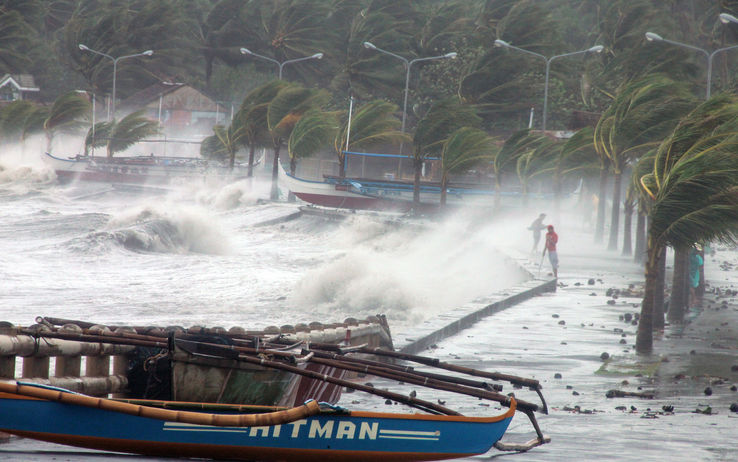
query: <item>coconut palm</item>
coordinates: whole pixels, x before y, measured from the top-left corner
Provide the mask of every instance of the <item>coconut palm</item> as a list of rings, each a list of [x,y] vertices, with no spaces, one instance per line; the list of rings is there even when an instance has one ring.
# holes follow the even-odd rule
[[[663,75],[650,75],[646,77],[624,84],[615,99],[599,120],[594,132],[594,144],[598,154],[607,160],[613,175],[612,209],[609,246],[610,250],[617,249],[619,225],[622,178],[624,169],[638,157],[662,141],[663,137],[672,130],[681,117],[695,105],[695,99],[684,84],[676,82]],[[605,221],[598,218],[598,224]]]
[[[116,152],[123,151],[133,145],[145,138],[159,133],[160,126],[158,122],[147,118],[143,115],[143,111],[138,111],[128,115],[119,121],[114,121],[107,144],[107,157],[113,157]]]
[[[94,150],[95,148],[107,146],[108,141],[110,138],[112,129],[115,123],[114,121],[104,121],[95,124],[94,127],[90,127],[85,138],[85,144],[84,151],[85,155],[89,155],[90,150]]]
[[[318,109],[311,109],[306,112],[303,115],[295,125],[287,141],[287,148],[290,159],[290,173],[294,175],[296,171],[297,160],[311,156],[320,150],[330,145],[332,139],[334,139],[338,130],[337,114],[332,112],[323,112]]]
[[[696,242],[709,241],[735,242],[738,228],[738,158],[734,155],[738,147],[738,97],[722,94],[714,97],[698,106],[683,119],[673,132],[659,147],[655,157],[653,171],[640,179],[642,189],[652,202],[649,209],[649,225],[647,243],[646,282],[635,351],[648,354],[653,348],[654,302],[658,259],[667,245],[679,249],[687,249]]]
[[[381,100],[374,100],[360,106],[351,116],[351,126],[349,131],[348,118],[344,114],[341,129],[337,132],[333,143],[339,163],[339,176],[345,177],[346,162],[345,151],[353,151],[361,149],[365,149],[385,143],[398,143],[404,141],[410,141],[410,137],[399,130],[401,123],[396,116],[398,109],[397,105]]]
[[[563,144],[556,166],[554,174],[554,209],[559,211],[563,185],[567,182],[572,184],[581,182],[595,174],[598,170],[599,163],[593,141],[593,127],[586,127],[579,130]]]
[[[275,97],[279,91],[289,85],[286,81],[275,80],[266,83],[249,92],[245,97],[234,120],[237,120],[242,126],[244,136],[242,140],[249,147],[248,177],[253,176],[253,172],[255,152],[257,147],[264,147],[271,144],[267,120],[267,116],[269,104]]]
[[[72,91],[61,96],[55,100],[44,122],[43,127],[47,140],[47,152],[51,152],[53,138],[57,133],[64,132],[68,132],[72,133],[80,130],[86,123],[91,111],[91,103],[84,97],[76,92]]]
[[[462,127],[452,133],[443,145],[440,156],[441,160],[440,205],[444,206],[446,202],[447,189],[450,175],[462,172],[476,165],[490,161],[494,155],[495,148],[492,138],[483,131],[472,127]]]
[[[297,123],[304,114],[311,109],[320,108],[326,104],[329,98],[328,93],[323,90],[317,90],[304,88],[298,85],[293,84],[283,87],[268,104],[266,118],[268,130],[274,151],[272,173],[272,183],[270,197],[273,201],[278,199],[278,186],[279,156],[282,144],[289,138],[292,131]]]
[[[515,177],[517,180],[517,163],[519,158],[530,149],[537,138],[531,134],[531,130],[520,130],[509,137],[504,143],[501,148],[494,157],[492,163],[492,168],[494,177],[495,199],[494,209],[499,209],[501,202],[501,196],[503,179],[507,177]]]
[[[542,177],[552,177],[557,167],[561,149],[563,143],[543,135],[533,135],[534,139],[528,144],[529,148],[518,159],[516,165],[516,171],[522,188],[523,200],[523,204],[527,205],[532,182],[536,179]]]
[[[20,141],[23,134],[23,130],[26,119],[35,111],[36,105],[29,101],[19,100],[7,104],[0,109],[0,139],[7,142],[13,142]]]
[[[481,121],[474,108],[469,105],[463,104],[456,99],[444,99],[434,104],[427,113],[419,122],[413,138],[414,191],[413,196],[414,203],[418,204],[420,200],[420,178],[423,164],[428,156],[435,154],[440,154],[444,142],[449,138],[450,134],[462,127],[478,127]]]

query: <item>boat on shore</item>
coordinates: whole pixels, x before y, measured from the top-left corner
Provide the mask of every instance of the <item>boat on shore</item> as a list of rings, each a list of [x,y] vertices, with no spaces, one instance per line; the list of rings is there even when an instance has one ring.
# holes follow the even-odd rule
[[[289,174],[280,164],[280,182],[298,198],[310,204],[323,207],[406,213],[412,211],[420,213],[431,213],[440,211],[441,187],[437,184],[422,182],[420,188],[420,204],[413,203],[414,186],[412,182],[389,180],[381,180],[358,178],[344,178],[333,176],[325,176],[323,180],[308,180]],[[454,209],[467,207],[481,209],[494,209],[497,194],[493,189],[470,185],[454,185],[446,188],[446,208]],[[528,194],[527,198],[521,192],[500,192],[499,197],[504,207],[521,206],[527,200],[551,199],[551,194]]]
[[[345,347],[368,345],[392,349],[391,335],[384,316],[373,316],[363,320],[350,318],[341,323],[324,324],[317,322],[249,331],[239,327],[229,329],[201,327],[110,326],[81,321],[38,316],[35,324],[26,328],[9,325],[0,326],[0,379],[15,379],[21,373],[24,380],[99,396],[113,395],[133,399],[157,399],[217,403],[292,406],[311,398],[332,403],[337,402],[341,395],[342,387],[309,376],[287,373],[221,356],[217,357],[201,353],[202,344],[213,344],[231,348],[245,347],[258,349],[276,345],[281,349],[298,351],[306,344],[317,342]],[[320,377],[347,378],[347,372],[327,365],[304,362],[297,367]],[[50,358],[55,358],[55,371],[51,371]],[[83,359],[85,375],[81,375]]]
[[[317,379],[421,410],[422,414],[355,411],[314,400],[299,403],[290,408],[161,400],[110,399],[93,397],[46,385],[14,381],[0,382],[0,431],[23,437],[84,448],[165,457],[190,457],[241,460],[293,460],[297,461],[350,460],[381,461],[441,460],[484,454],[493,447],[503,451],[526,451],[550,441],[542,432],[534,415],[535,411],[548,412],[544,400],[543,407],[500,392],[502,387],[478,379],[493,378],[532,388],[540,394],[540,384],[535,380],[455,366],[435,359],[366,346],[349,347],[318,343],[307,345],[298,353],[271,345],[255,348],[179,339],[175,336],[170,342],[181,343],[183,348],[201,356],[224,358]],[[465,416],[439,403],[419,399],[414,393],[406,395],[305,370],[298,366],[307,361],[349,371],[362,371],[366,374],[423,387],[495,401],[508,409],[495,416]],[[500,441],[517,411],[527,415],[536,433],[535,439],[522,444],[505,443]],[[408,366],[376,361],[380,358],[391,358],[454,371],[456,376],[420,371]]]
[[[142,156],[111,157],[101,156],[77,156],[65,158],[55,156],[49,153],[44,153],[43,159],[55,172],[60,182],[65,183],[76,181],[88,181],[112,183],[164,185],[176,181],[181,181],[191,179],[199,179],[210,176],[231,180],[236,180],[247,177],[248,170],[247,166],[237,165],[232,169],[220,162],[199,158],[182,157]]]

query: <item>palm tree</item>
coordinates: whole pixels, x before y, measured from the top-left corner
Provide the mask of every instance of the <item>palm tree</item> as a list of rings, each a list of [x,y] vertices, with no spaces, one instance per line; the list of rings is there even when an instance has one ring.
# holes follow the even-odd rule
[[[89,155],[90,150],[95,148],[107,146],[108,141],[111,136],[111,132],[115,124],[115,121],[103,121],[95,124],[93,128],[91,126],[85,138],[85,145],[84,149],[85,155]]]
[[[542,177],[551,177],[556,170],[561,149],[563,143],[543,135],[534,135],[534,140],[528,145],[529,149],[520,156],[517,161],[516,168],[518,178],[522,187],[523,201],[523,205],[527,205],[532,181],[537,178]]]
[[[440,154],[444,142],[449,138],[450,134],[462,127],[478,127],[481,121],[474,108],[468,105],[463,104],[456,99],[445,99],[434,104],[427,113],[419,122],[413,138],[414,192],[413,196],[414,204],[420,204],[420,178],[423,164],[428,156],[435,154]]]
[[[23,134],[23,130],[26,119],[35,111],[36,105],[29,101],[23,100],[19,100],[10,103],[0,108],[0,139],[6,142],[13,142],[20,141]]]
[[[107,143],[107,155],[110,159],[117,152],[123,151],[148,136],[156,135],[159,131],[159,123],[143,116],[143,111],[139,111],[130,114],[119,121],[115,121],[110,132],[110,137]]]
[[[297,159],[310,157],[321,149],[330,145],[330,140],[334,139],[338,130],[338,124],[336,114],[329,112],[323,112],[318,109],[311,109],[306,112],[303,115],[295,125],[289,136],[287,143],[287,148],[290,159],[290,172],[293,176],[296,172]]]
[[[441,155],[440,205],[445,206],[450,173],[451,174],[462,172],[480,163],[491,160],[495,149],[492,138],[483,131],[472,127],[462,127],[452,133],[443,144]]]
[[[617,249],[619,226],[621,191],[623,171],[628,164],[661,141],[687,111],[694,107],[695,99],[684,84],[675,82],[669,78],[661,75],[650,75],[644,78],[625,84],[612,103],[599,120],[594,133],[594,145],[599,155],[607,159],[613,174],[613,182],[612,207],[609,250]]]
[[[517,178],[517,164],[519,158],[532,148],[532,144],[537,140],[536,136],[532,135],[530,130],[520,130],[509,137],[504,143],[499,151],[494,157],[492,162],[493,176],[494,174],[495,202],[494,206],[497,211],[501,204],[501,198],[503,178],[508,176]]]
[[[593,127],[586,127],[579,130],[563,144],[556,166],[554,178],[554,198],[555,202],[554,207],[557,212],[560,208],[560,204],[563,184],[568,180],[569,183],[581,182],[595,174],[598,170],[599,163],[593,141]]]
[[[249,147],[248,177],[252,177],[254,164],[255,151],[257,147],[271,145],[267,120],[267,116],[269,104],[283,88],[289,85],[286,81],[274,80],[262,85],[249,92],[245,97],[234,120],[238,121],[242,126],[244,136],[242,140]]]
[[[642,189],[652,201],[649,211],[649,224],[647,244],[646,280],[641,314],[636,343],[636,352],[649,353],[653,346],[653,324],[655,289],[659,257],[667,245],[683,249],[691,247],[696,242],[708,242],[712,241],[735,242],[738,228],[738,158],[734,155],[738,147],[738,97],[720,94],[701,104],[685,117],[675,129],[672,135],[660,145],[656,154],[653,171],[641,179]]]
[[[351,116],[351,126],[349,131],[348,118],[343,114],[343,123],[336,135],[333,143],[339,163],[339,176],[343,178],[346,173],[346,160],[344,152],[367,148],[385,143],[396,143],[410,140],[409,136],[399,130],[401,123],[396,116],[398,109],[397,105],[381,100],[374,100],[360,106]]]
[[[270,197],[273,201],[278,199],[278,185],[279,157],[281,146],[289,137],[296,124],[305,113],[311,109],[320,108],[325,105],[329,98],[328,93],[322,90],[307,89],[295,84],[283,87],[268,104],[266,120],[274,151],[272,173],[272,183]]]
[[[86,122],[91,110],[91,105],[89,101],[78,93],[73,91],[63,95],[56,99],[43,123],[43,127],[47,140],[47,152],[51,152],[53,138],[56,133],[63,132],[74,132],[80,130]]]

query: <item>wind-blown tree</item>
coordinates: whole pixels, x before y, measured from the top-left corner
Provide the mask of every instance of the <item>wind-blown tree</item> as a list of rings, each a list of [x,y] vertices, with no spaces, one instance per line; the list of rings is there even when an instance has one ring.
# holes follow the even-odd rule
[[[89,155],[90,151],[100,147],[106,147],[111,136],[111,132],[115,124],[115,121],[105,121],[94,124],[94,127],[90,127],[85,138],[84,153],[85,155]]]
[[[116,152],[121,152],[145,138],[151,136],[158,134],[160,129],[158,122],[147,118],[143,115],[143,111],[138,111],[130,114],[118,121],[114,121],[107,144],[107,157],[112,158]]]
[[[21,13],[1,7],[0,12],[0,52],[0,73],[6,73],[13,72],[23,65],[27,65],[29,60],[24,52],[23,48],[32,37],[32,31],[24,19]]]
[[[507,139],[492,160],[492,167],[494,179],[495,198],[494,203],[495,210],[498,210],[501,204],[501,197],[503,181],[506,178],[517,178],[517,163],[519,158],[528,151],[532,149],[537,137],[532,135],[529,129],[517,131]]]
[[[318,109],[310,109],[302,115],[291,132],[287,142],[287,149],[290,160],[290,174],[296,174],[297,159],[310,157],[322,149],[329,146],[335,137],[338,130],[337,114],[332,112],[324,112]]]
[[[674,127],[682,116],[695,106],[695,99],[684,84],[676,82],[663,75],[650,75],[644,78],[629,82],[623,86],[610,106],[603,114],[598,122],[594,132],[594,145],[598,154],[607,159],[613,175],[613,189],[609,249],[613,250],[617,249],[622,181],[622,176],[625,168],[642,154],[660,143],[663,139]],[[605,221],[598,217],[598,229],[600,223]]]
[[[367,41],[385,49],[402,53],[409,48],[413,30],[412,14],[395,14],[398,7],[412,10],[414,4],[405,2],[368,1],[342,2],[335,3],[328,19],[332,24],[345,24],[345,27],[336,28],[336,32],[339,36],[334,47],[326,55],[324,60],[334,65],[335,70],[328,86],[335,94],[349,94],[366,101],[376,95],[400,99],[401,95],[403,74],[399,60],[390,62],[387,57],[372,50],[367,50],[362,44]]]
[[[522,188],[523,204],[527,205],[530,191],[533,181],[541,177],[547,178],[552,177],[557,166],[561,148],[563,143],[543,135],[532,135],[535,139],[528,145],[529,149],[525,152],[517,159],[516,168],[517,174]]]
[[[738,97],[723,94],[714,97],[698,106],[683,119],[673,132],[659,147],[656,153],[653,171],[641,179],[642,190],[650,199],[644,296],[636,342],[636,352],[641,353],[651,353],[653,346],[654,304],[657,270],[660,255],[667,245],[677,249],[688,249],[697,242],[721,241],[735,243],[738,226],[738,158],[735,154],[738,148]]]
[[[413,139],[414,190],[413,195],[414,204],[420,204],[420,178],[423,164],[428,157],[434,154],[439,155],[445,141],[449,138],[450,134],[462,127],[478,127],[481,121],[474,108],[469,105],[463,104],[456,99],[446,99],[435,103],[418,123]]]
[[[278,188],[279,158],[281,147],[290,136],[293,129],[302,116],[311,109],[322,108],[327,102],[330,96],[323,90],[308,89],[294,84],[282,88],[268,104],[266,120],[269,134],[271,138],[274,151],[272,171],[272,182],[270,196],[272,200],[278,199]]]
[[[47,117],[44,121],[43,127],[47,140],[47,152],[51,152],[53,139],[55,134],[63,132],[72,133],[80,131],[89,118],[91,109],[91,105],[89,101],[78,93],[73,91],[63,95],[56,99],[49,112]]]
[[[0,109],[0,140],[7,142],[17,142],[22,140],[24,126],[26,119],[36,110],[36,105],[29,101],[23,100],[19,100],[7,104]]]
[[[593,141],[593,127],[586,127],[579,130],[562,145],[559,155],[559,158],[556,163],[554,174],[554,208],[557,212],[560,208],[563,185],[566,184],[581,183],[586,179],[594,175],[599,169],[599,163]]]
[[[336,134],[333,144],[339,163],[339,176],[343,178],[346,173],[346,158],[344,152],[368,148],[387,143],[397,143],[410,140],[409,136],[399,130],[401,123],[396,114],[398,109],[397,105],[381,100],[374,100],[360,106],[351,116],[351,126],[349,131],[347,114],[342,114],[342,126]]]
[[[269,135],[269,131],[267,119],[269,104],[281,90],[290,85],[286,81],[274,80],[262,85],[249,92],[245,97],[234,120],[236,120],[241,124],[244,136],[241,140],[249,147],[248,170],[248,177],[253,177],[255,151],[257,147],[271,146],[271,139]]]
[[[441,161],[440,205],[445,207],[450,174],[463,172],[476,165],[488,162],[493,158],[495,149],[493,139],[482,130],[471,127],[462,127],[451,134],[443,144],[440,157]]]

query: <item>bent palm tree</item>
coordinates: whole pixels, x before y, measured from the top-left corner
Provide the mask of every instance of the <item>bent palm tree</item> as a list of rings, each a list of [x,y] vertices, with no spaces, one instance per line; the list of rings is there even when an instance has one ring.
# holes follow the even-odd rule
[[[492,159],[494,151],[493,139],[483,131],[472,127],[462,127],[451,134],[447,140],[443,143],[443,147],[441,153],[441,164],[440,205],[444,206],[446,203],[447,187],[449,182],[449,174],[458,173],[468,169],[473,166]]]
[[[323,148],[330,145],[330,140],[334,138],[338,128],[338,123],[335,113],[323,112],[317,109],[311,109],[304,114],[295,125],[287,141],[287,148],[290,159],[290,172],[293,176],[296,172],[297,159],[311,156]]]
[[[738,147],[738,97],[723,94],[716,96],[697,107],[677,126],[672,135],[660,145],[655,157],[653,171],[641,179],[642,188],[652,201],[649,211],[649,225],[647,241],[646,283],[636,342],[636,352],[641,353],[650,353],[653,346],[653,315],[657,268],[661,251],[668,245],[678,249],[688,248],[696,242],[721,241],[735,243],[738,223],[738,158],[735,154]]]
[[[473,107],[464,104],[454,99],[445,99],[434,104],[427,113],[419,122],[413,138],[414,150],[413,149],[414,183],[413,201],[415,205],[420,202],[420,177],[423,164],[428,156],[441,153],[444,141],[448,139],[450,134],[462,127],[478,127],[481,122]]]
[[[107,157],[113,157],[115,153],[126,149],[148,136],[156,135],[159,131],[159,122],[150,120],[143,115],[143,111],[139,111],[130,114],[119,121],[115,121],[110,132],[110,137],[107,144]]]
[[[359,149],[364,149],[384,143],[392,143],[410,140],[409,136],[399,130],[401,122],[395,115],[398,109],[397,105],[381,100],[374,100],[363,105],[352,115],[349,129],[347,117],[334,139],[334,146],[339,162],[339,176],[345,177],[346,162],[345,151],[353,151]]]
[[[86,122],[91,110],[91,104],[86,98],[75,92],[69,92],[56,99],[43,123],[43,127],[47,140],[47,152],[51,152],[53,137],[60,132],[75,132],[81,129]]]

